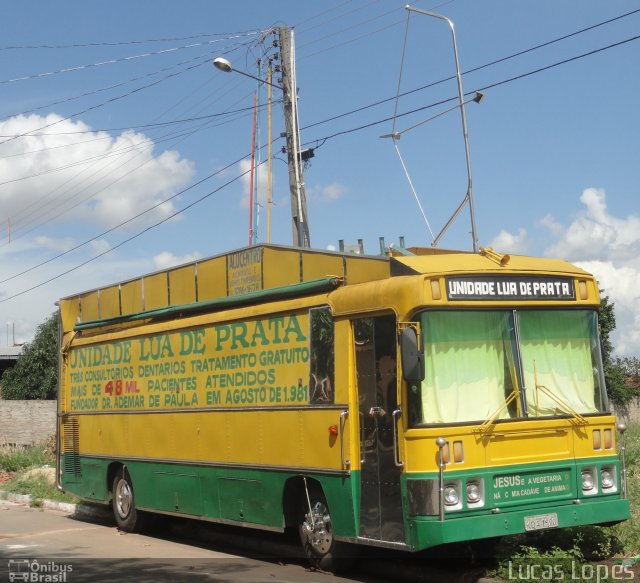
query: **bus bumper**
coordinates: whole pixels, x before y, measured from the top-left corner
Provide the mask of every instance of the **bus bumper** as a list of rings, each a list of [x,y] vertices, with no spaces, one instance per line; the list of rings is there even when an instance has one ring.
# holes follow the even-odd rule
[[[630,515],[629,500],[605,498],[597,501],[583,501],[579,504],[521,510],[512,510],[484,515],[477,515],[466,517],[447,517],[442,522],[436,517],[411,517],[408,522],[408,544],[416,550],[420,550],[441,544],[525,533],[525,519],[534,516],[552,514],[557,514],[558,528],[563,528],[591,524],[617,523],[628,519]]]

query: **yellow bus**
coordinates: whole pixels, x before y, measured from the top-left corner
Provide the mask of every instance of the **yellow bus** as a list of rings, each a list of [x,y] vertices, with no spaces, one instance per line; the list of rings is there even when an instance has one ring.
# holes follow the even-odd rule
[[[261,244],[65,298],[60,301],[61,352],[58,421],[58,486],[82,498],[111,504],[120,529],[136,531],[147,512],[157,512],[277,531],[296,528],[310,561],[326,569],[359,544],[417,551],[440,544],[579,525],[618,522],[630,517],[616,447],[616,426],[607,401],[599,344],[597,283],[591,275],[562,260],[500,255],[489,249],[474,253],[413,248],[395,256],[364,256]]]

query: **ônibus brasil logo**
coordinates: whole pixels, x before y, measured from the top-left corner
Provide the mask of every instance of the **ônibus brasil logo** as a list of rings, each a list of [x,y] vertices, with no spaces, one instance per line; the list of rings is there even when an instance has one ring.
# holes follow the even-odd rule
[[[71,564],[63,564],[52,561],[43,561],[24,559],[12,559],[8,561],[9,582],[58,583],[65,583],[69,581],[68,574],[72,572],[73,568]]]

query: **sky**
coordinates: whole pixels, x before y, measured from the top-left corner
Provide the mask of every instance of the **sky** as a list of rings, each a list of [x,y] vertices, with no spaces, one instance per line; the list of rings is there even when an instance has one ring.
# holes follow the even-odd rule
[[[635,101],[640,93],[640,3],[632,1],[562,0],[419,0],[412,7],[446,16],[454,23],[465,104],[468,150],[464,140],[451,32],[445,20],[405,9],[405,3],[388,0],[173,2],[162,0],[91,2],[8,2],[0,26],[0,345],[29,341],[61,297],[245,246],[249,243],[249,199],[255,94],[259,93],[256,120],[257,243],[292,244],[291,214],[280,88],[273,88],[273,203],[267,204],[267,86],[236,72],[225,73],[211,66],[215,57],[226,57],[237,71],[264,78],[268,58],[277,66],[276,30],[284,26],[293,29],[301,148],[314,151],[304,170],[311,247],[328,250],[363,239],[366,253],[379,254],[379,237],[396,246],[402,236],[407,246],[431,246],[465,195],[471,177],[477,242],[500,252],[565,258],[594,274],[615,308],[617,327],[613,337],[616,356],[640,356],[640,185],[640,113]],[[471,250],[471,211],[467,204],[436,243],[441,248]],[[485,96],[478,105],[471,100],[477,90]],[[380,137],[395,132],[398,139]]]

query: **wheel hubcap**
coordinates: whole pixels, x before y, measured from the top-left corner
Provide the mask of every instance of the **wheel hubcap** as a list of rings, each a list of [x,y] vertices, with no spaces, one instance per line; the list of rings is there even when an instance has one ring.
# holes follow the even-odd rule
[[[132,493],[130,485],[122,478],[118,483],[116,490],[116,506],[119,514],[122,518],[126,518],[128,515],[131,507],[132,499]]]
[[[307,542],[314,552],[320,555],[324,555],[330,550],[333,540],[331,528],[331,518],[327,507],[321,502],[316,502],[311,511],[306,514],[303,525],[303,529]]]

